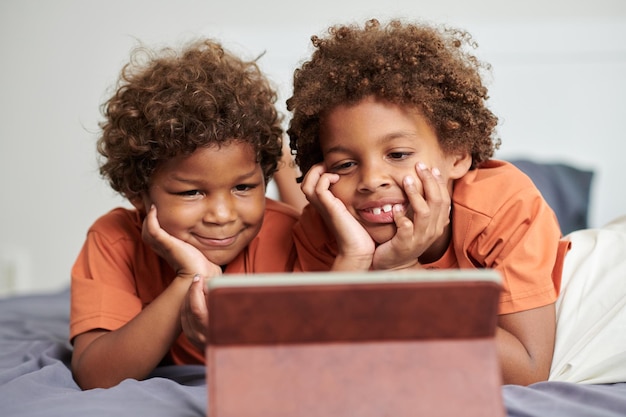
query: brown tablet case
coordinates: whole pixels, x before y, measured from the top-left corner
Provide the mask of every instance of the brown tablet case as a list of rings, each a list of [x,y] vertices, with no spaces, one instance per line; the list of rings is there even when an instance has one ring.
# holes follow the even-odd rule
[[[495,333],[500,286],[497,273],[485,270],[473,271],[446,271],[342,273],[321,273],[226,277],[214,281],[208,290],[209,328],[206,353],[209,417],[243,417],[252,416],[291,417],[448,416],[479,417],[504,416],[501,388],[501,378],[495,346]]]

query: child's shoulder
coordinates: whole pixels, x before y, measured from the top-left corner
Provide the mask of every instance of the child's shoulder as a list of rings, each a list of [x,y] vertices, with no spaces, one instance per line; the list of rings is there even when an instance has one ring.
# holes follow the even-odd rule
[[[491,188],[501,186],[503,187],[502,192],[507,193],[513,193],[525,188],[536,188],[531,179],[523,172],[512,163],[502,160],[493,159],[485,162],[475,169],[469,172],[457,182],[459,185],[480,188],[484,187]]]
[[[455,182],[453,194],[453,199],[455,203],[483,212],[489,212],[490,208],[496,210],[502,206],[516,199],[529,199],[541,197],[540,191],[526,174],[509,162],[500,160],[488,160],[478,168],[468,172],[465,176]]]
[[[141,231],[143,219],[140,213],[135,209],[130,209],[122,207],[118,207],[111,210],[98,218],[90,227],[89,232],[93,232],[107,236],[113,240],[129,236],[141,235]]]

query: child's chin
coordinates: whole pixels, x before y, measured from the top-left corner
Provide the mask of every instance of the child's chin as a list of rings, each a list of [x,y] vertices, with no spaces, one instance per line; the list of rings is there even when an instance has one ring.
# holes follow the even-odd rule
[[[205,251],[205,255],[210,262],[216,265],[227,265],[234,260],[236,254],[224,253],[215,254],[217,253],[211,253],[207,254]]]
[[[374,228],[369,228],[368,232],[376,244],[382,244],[392,239],[395,235],[397,230],[395,225],[387,225]]]

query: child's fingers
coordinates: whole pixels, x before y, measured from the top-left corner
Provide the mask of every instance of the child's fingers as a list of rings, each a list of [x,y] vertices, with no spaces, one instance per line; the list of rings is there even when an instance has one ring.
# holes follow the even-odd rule
[[[208,310],[204,290],[205,284],[205,280],[200,274],[196,274],[193,278],[184,302],[181,313],[181,323],[183,331],[191,342],[200,348],[203,348],[206,341],[206,331],[208,327]]]
[[[159,243],[160,245],[164,245],[167,243],[167,239],[168,235],[161,227],[157,217],[157,210],[155,205],[153,204],[150,208],[148,212],[144,221],[142,231],[142,235],[145,241],[150,242],[150,241]]]
[[[155,235],[160,227],[157,216],[157,212],[156,205],[152,204],[146,216],[145,223],[147,230],[150,235]]]
[[[396,234],[397,238],[402,240],[407,239],[411,239],[413,235],[414,231],[414,225],[411,219],[407,217],[402,205],[398,204],[393,206],[393,219],[397,229]]]
[[[411,176],[405,176],[403,179],[403,187],[415,216],[419,215],[428,217],[430,212],[429,207],[424,197],[423,192],[423,186],[419,180]]]
[[[429,169],[421,163],[416,164],[416,171],[422,182],[424,190],[424,198],[428,201],[429,205],[439,206],[444,204],[446,197],[449,199],[447,188],[447,184],[445,184],[438,168]]]
[[[436,209],[438,217],[438,225],[442,233],[444,227],[449,224],[450,220],[451,199],[449,191],[447,182],[442,176],[438,168],[432,168],[432,173],[438,185],[438,195],[440,198],[434,203],[437,204]]]
[[[315,189],[321,177],[325,171],[323,164],[316,164],[307,172],[301,185],[301,189],[308,198],[315,195]]]
[[[305,177],[302,185],[302,189],[306,196],[308,201],[322,211],[324,206],[325,207],[331,206],[336,203],[336,199],[330,190],[331,186],[339,180],[339,176],[337,174],[327,173],[323,164],[317,164],[311,168]]]
[[[199,320],[203,322],[207,312],[206,301],[204,289],[205,285],[205,280],[200,274],[196,274],[193,278],[190,286],[189,293],[189,299],[190,303],[189,306],[191,314]]]
[[[315,189],[315,191],[317,198],[321,203],[326,205],[334,203],[336,199],[334,195],[330,190],[331,186],[337,182],[339,178],[339,175],[326,173],[320,177]]]
[[[424,190],[424,198],[429,208],[429,220],[438,224],[445,221],[446,225],[449,212],[449,208],[451,203],[446,181],[442,176],[438,168],[435,167],[430,170],[420,163],[416,164],[416,170],[422,182]]]

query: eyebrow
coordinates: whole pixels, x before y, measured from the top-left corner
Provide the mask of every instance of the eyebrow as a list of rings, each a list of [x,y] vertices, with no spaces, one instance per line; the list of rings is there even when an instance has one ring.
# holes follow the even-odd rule
[[[203,182],[204,178],[197,179],[193,179],[185,178],[180,176],[175,173],[175,174],[168,178],[175,181],[185,183],[191,184],[195,184]],[[255,166],[255,168],[246,173],[236,176],[236,182],[240,181],[244,181],[249,179],[253,177],[257,174],[257,170]]]
[[[390,142],[397,139],[404,138],[415,138],[419,137],[417,132],[407,131],[397,131],[385,135],[377,139],[377,143],[381,143]],[[322,154],[326,155],[330,153],[335,153],[350,152],[350,150],[341,144],[331,147]]]

